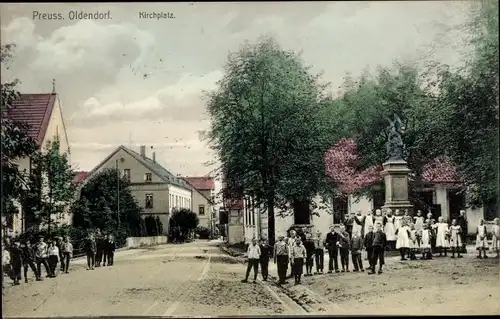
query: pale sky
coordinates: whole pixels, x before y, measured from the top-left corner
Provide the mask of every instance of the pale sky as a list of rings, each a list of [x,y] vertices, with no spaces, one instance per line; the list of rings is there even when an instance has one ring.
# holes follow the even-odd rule
[[[458,63],[461,33],[448,30],[463,22],[467,7],[463,1],[395,2],[289,2],[223,3],[41,4],[1,4],[1,43],[17,43],[16,57],[10,70],[2,72],[2,80],[17,78],[21,80],[20,93],[51,93],[52,79],[56,79],[56,88],[61,100],[71,148],[73,165],[80,170],[91,170],[120,144],[139,150],[140,145],[154,146],[158,161],[175,174],[190,175],[206,175],[212,168],[203,165],[214,158],[210,150],[199,138],[198,133],[209,125],[202,96],[203,91],[216,88],[216,81],[222,77],[224,63],[229,52],[234,51],[246,40],[253,42],[262,34],[273,34],[284,48],[302,52],[303,59],[317,72],[323,71],[323,79],[332,83],[332,90],[336,92],[346,71],[357,76],[367,67],[374,68],[378,65],[390,65],[394,59],[414,60],[427,57],[452,65]],[[70,20],[68,12],[73,10],[88,12],[110,12],[112,20]],[[176,19],[152,20],[138,19],[140,12],[171,12]],[[62,14],[64,20],[33,20],[33,11]]]

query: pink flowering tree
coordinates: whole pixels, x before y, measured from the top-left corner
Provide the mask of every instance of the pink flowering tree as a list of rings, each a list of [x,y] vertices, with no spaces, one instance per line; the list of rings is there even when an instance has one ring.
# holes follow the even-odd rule
[[[338,186],[336,188],[337,196],[346,196],[350,194],[355,193],[381,180],[381,176],[380,173],[382,169],[382,165],[375,165],[361,171],[358,166],[358,157],[356,144],[353,139],[342,138],[325,153],[324,161],[325,163],[325,172],[328,178]]]

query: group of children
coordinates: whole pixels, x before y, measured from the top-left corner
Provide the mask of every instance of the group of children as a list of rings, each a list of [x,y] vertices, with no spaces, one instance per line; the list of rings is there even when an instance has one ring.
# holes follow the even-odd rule
[[[22,278],[21,273],[24,267],[24,281],[28,283],[28,270],[31,269],[35,276],[36,281],[42,281],[42,264],[46,272],[46,277],[51,278],[57,277],[58,273],[65,274],[69,272],[70,261],[73,256],[73,246],[68,236],[64,238],[58,237],[45,243],[44,237],[39,237],[37,242],[32,244],[30,240],[18,241],[11,242],[9,238],[5,238],[2,242],[2,288],[5,273],[12,279],[13,285],[19,285]],[[87,258],[88,270],[91,270],[101,266],[101,261],[105,267],[107,260],[108,266],[113,265],[114,253],[116,246],[113,235],[102,235],[98,231],[96,234],[90,233],[84,243],[84,247]]]
[[[384,263],[385,250],[399,250],[402,260],[417,260],[417,254],[421,254],[421,260],[433,259],[433,254],[440,256],[448,256],[448,251],[452,252],[450,258],[462,258],[465,251],[465,238],[466,232],[463,225],[465,218],[461,220],[453,219],[450,226],[441,216],[436,223],[429,215],[425,220],[419,210],[414,218],[406,212],[401,217],[398,211],[393,215],[391,209],[383,216],[381,210],[376,210],[375,215],[368,214],[362,217],[360,211],[354,216],[355,222],[350,230],[344,224],[334,225],[324,239],[318,230],[313,236],[306,227],[298,231],[290,230],[287,237],[279,236],[274,248],[274,254],[269,253],[267,244],[264,239],[258,246],[256,240],[249,246],[248,251],[249,264],[244,282],[247,281],[251,268],[254,267],[254,282],[257,277],[258,265],[262,268],[263,279],[267,280],[267,268],[269,258],[273,256],[278,268],[279,284],[285,283],[287,278],[293,277],[296,284],[300,284],[305,265],[305,276],[312,276],[314,263],[316,263],[316,274],[322,274],[324,269],[324,257],[325,251],[329,253],[328,273],[337,272],[349,272],[349,253],[351,257],[354,272],[364,272],[362,250],[366,250],[369,267],[369,274],[374,274],[378,263],[378,273],[381,274]],[[488,248],[486,224],[481,219],[476,231],[476,247],[479,253],[478,258],[487,258],[486,252]],[[500,243],[500,230],[499,219],[495,218],[492,230],[492,248],[498,258]],[[291,274],[287,276],[288,268],[292,269]],[[461,211],[460,216],[464,216],[466,211]]]

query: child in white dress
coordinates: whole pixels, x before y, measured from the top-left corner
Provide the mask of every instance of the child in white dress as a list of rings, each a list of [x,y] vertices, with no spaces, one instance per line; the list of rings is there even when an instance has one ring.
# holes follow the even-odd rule
[[[444,256],[447,256],[447,251],[449,247],[449,243],[448,239],[449,233],[449,229],[448,224],[444,222],[444,218],[439,216],[438,221],[436,228],[436,247],[438,250],[440,258],[442,256],[444,251]]]
[[[386,223],[384,227],[384,232],[386,235],[387,242],[387,246],[388,250],[392,250],[391,251],[395,249],[396,237],[394,223],[394,216],[392,216],[392,210],[389,209],[387,212],[386,221]]]
[[[432,259],[431,246],[431,232],[430,227],[428,224],[424,224],[420,236],[420,247],[422,251],[422,260],[427,259]]]
[[[409,251],[410,245],[410,230],[404,220],[402,226],[398,229],[396,231],[397,240],[396,241],[396,247],[400,252],[401,257],[401,261],[403,261],[407,260],[406,257],[408,249]]]
[[[479,224],[477,227],[476,246],[476,250],[477,248],[479,254],[478,254],[477,258],[488,258],[486,254],[487,249],[488,251],[487,235],[486,226],[483,219],[479,219]],[[483,254],[480,253],[482,252]]]
[[[400,215],[400,211],[396,209],[394,215],[394,225],[396,232],[402,225],[402,220],[403,216]]]
[[[450,227],[450,243],[452,255],[451,258],[455,258],[455,251],[458,255],[457,256],[458,258],[462,258],[461,251],[462,247],[461,234],[462,233],[460,225],[457,225],[457,221],[458,220],[454,219],[452,220],[452,224]]]
[[[417,233],[421,231],[423,228],[424,220],[424,216],[423,218],[422,213],[419,209],[417,212],[417,214],[414,218],[415,229],[417,232]]]
[[[499,218],[495,218],[494,220],[494,224],[492,227],[492,251],[496,253],[496,258],[499,258],[500,244],[500,220]]]
[[[419,248],[419,245],[417,237],[417,229],[416,231],[415,226],[412,222],[412,224],[410,224],[410,246],[409,259],[412,260],[416,260],[416,254]]]

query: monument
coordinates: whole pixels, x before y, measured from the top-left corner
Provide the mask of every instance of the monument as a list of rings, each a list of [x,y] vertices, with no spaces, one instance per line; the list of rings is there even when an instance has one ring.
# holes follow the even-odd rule
[[[402,139],[402,135],[404,132],[404,127],[399,117],[394,113],[394,120],[387,119],[390,125],[387,127],[388,135],[388,139],[386,145],[388,156],[388,160],[383,165],[382,175],[384,176],[385,188],[385,203],[382,207],[383,211],[389,209],[394,210],[398,209],[402,212],[407,209],[412,216],[412,205],[409,200],[408,184],[409,174],[411,171],[408,167],[407,163],[404,159],[404,152],[405,146]]]

